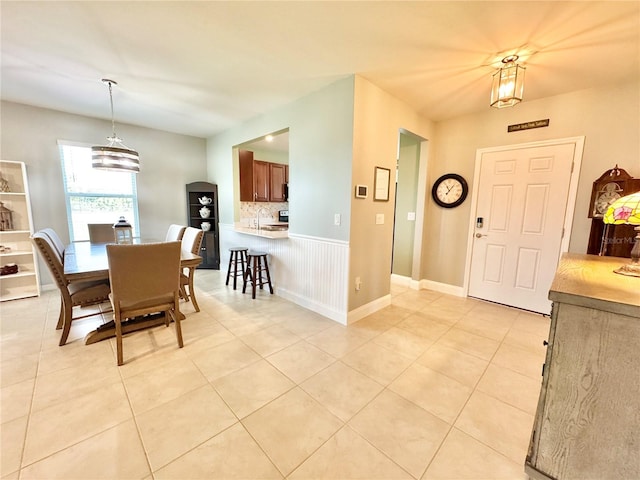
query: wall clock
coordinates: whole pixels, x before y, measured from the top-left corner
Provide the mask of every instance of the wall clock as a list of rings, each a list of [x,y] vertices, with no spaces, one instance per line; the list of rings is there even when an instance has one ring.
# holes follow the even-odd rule
[[[432,196],[435,202],[440,206],[446,208],[451,208],[456,207],[462,204],[466,198],[468,193],[468,185],[465,179],[461,175],[451,173],[443,175],[434,182],[432,189]]]

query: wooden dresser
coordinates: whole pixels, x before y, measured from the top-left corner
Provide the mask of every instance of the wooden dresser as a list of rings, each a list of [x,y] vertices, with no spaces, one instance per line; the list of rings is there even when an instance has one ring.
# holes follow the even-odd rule
[[[540,395],[525,467],[526,472],[532,479],[555,479],[640,480],[640,278],[614,274],[613,270],[630,259],[566,253],[561,260],[549,294],[553,304],[549,337]]]

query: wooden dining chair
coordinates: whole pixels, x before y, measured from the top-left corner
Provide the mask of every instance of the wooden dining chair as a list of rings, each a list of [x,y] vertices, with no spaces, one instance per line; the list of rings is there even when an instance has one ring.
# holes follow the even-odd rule
[[[111,243],[115,242],[113,224],[88,224],[89,238],[91,243]]]
[[[180,278],[181,282],[180,296],[186,301],[191,301],[196,312],[200,311],[194,292],[194,275],[196,266],[182,268]],[[197,255],[199,255],[204,234],[203,230],[192,227],[187,227],[181,241],[182,249]]]
[[[173,241],[181,241],[185,230],[186,226],[181,225],[171,224],[168,229],[165,240],[166,242]]]
[[[51,228],[45,228],[39,231],[46,235],[50,238],[51,242],[59,254],[61,259],[65,258],[64,257],[64,253],[65,245],[62,241],[57,232]]]
[[[61,298],[61,306],[56,329],[62,329],[62,334],[59,342],[60,346],[65,345],[70,331],[72,321],[100,314],[106,312],[95,312],[85,315],[73,316],[73,308],[79,306],[85,306],[97,304],[109,301],[110,286],[108,280],[77,282],[70,283],[64,274],[63,257],[61,257],[49,236],[45,232],[40,231],[33,234],[31,239],[47,266],[60,292]]]
[[[135,245],[124,245],[110,244],[106,246],[109,268],[109,276],[111,284],[111,292],[110,299],[113,307],[117,350],[117,365],[123,365],[122,325],[125,320],[156,313],[163,313],[165,317],[165,324],[169,326],[170,318],[174,320],[177,339],[179,347],[183,348],[183,341],[180,322],[179,302],[181,245],[178,241]]]

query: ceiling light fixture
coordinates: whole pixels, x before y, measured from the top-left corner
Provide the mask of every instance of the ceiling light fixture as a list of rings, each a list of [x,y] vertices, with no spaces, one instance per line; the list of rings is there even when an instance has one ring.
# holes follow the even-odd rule
[[[494,73],[493,78],[491,92],[491,101],[490,106],[497,108],[511,107],[522,101],[523,96],[524,84],[525,67],[517,64],[518,55],[511,55],[502,59],[503,66]]]
[[[105,146],[95,146],[91,147],[92,159],[92,167],[102,169],[135,173],[140,172],[139,163],[139,156],[137,152],[125,146],[120,138],[116,135],[115,128],[113,102],[112,85],[118,85],[114,80],[106,79],[102,79],[103,83],[108,84],[111,108],[112,130],[112,136],[108,137],[109,145]]]

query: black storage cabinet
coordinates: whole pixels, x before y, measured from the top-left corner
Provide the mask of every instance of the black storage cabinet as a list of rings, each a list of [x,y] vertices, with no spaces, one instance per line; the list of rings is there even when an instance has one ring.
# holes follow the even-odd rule
[[[219,235],[218,196],[217,185],[206,182],[194,182],[186,185],[187,205],[187,222],[190,227],[201,228],[202,222],[208,221],[211,225],[210,230],[204,232],[200,253],[203,259],[201,264],[196,268],[207,269],[220,269]],[[203,197],[213,198],[213,202],[207,206],[211,212],[209,218],[201,218],[199,211],[203,206],[198,200]]]

